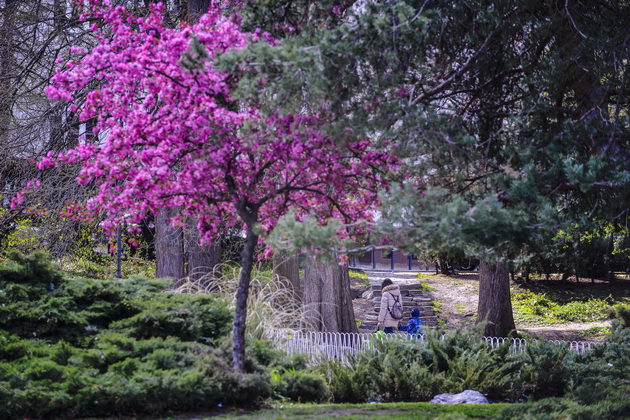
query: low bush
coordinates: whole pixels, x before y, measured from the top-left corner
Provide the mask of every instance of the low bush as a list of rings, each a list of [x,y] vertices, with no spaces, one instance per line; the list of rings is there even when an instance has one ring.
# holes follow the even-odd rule
[[[212,296],[161,293],[170,282],[133,277],[129,279],[97,280],[66,277],[54,270],[43,253],[27,257],[16,253],[10,255],[11,261],[0,270],[0,418],[48,418],[102,416],[154,415],[169,412],[211,409],[219,404],[228,405],[251,406],[272,395],[273,387],[267,365],[279,368],[288,361],[268,344],[256,341],[247,344],[256,351],[248,352],[247,374],[233,372],[227,337],[231,322],[231,313],[226,302]],[[307,373],[298,380],[285,379],[287,393],[294,397],[304,390],[312,399],[318,384]]]
[[[256,370],[243,374],[236,373],[220,348],[212,348],[204,344],[182,341],[174,337],[137,340],[115,332],[106,332],[98,335],[93,348],[77,348],[63,342],[52,344],[37,340],[26,340],[2,333],[2,347],[22,348],[27,350],[14,355],[11,360],[0,360],[0,418],[52,418],[70,415],[75,417],[98,416],[146,415],[170,412],[211,409],[219,404],[228,405],[251,406],[272,395],[273,386],[270,376],[263,370]],[[321,386],[325,391],[325,383],[307,373],[300,374],[297,381],[287,376],[283,381],[287,396],[299,399],[302,391],[308,400],[321,400]],[[261,366],[259,361],[248,361],[248,366]]]
[[[323,375],[303,370],[287,369],[272,370],[272,381],[274,392],[277,397],[290,399],[294,401],[303,402],[322,402],[328,400],[330,396],[330,391]]]
[[[507,345],[493,350],[481,340],[481,330],[477,329],[470,333],[457,332],[441,337],[442,332],[428,331],[424,341],[382,340],[375,339],[372,351],[361,353],[352,358],[349,365],[333,362],[325,363],[322,368],[330,385],[334,402],[398,401],[427,401],[439,392],[460,392],[466,389],[474,389],[486,393],[492,398],[514,397],[511,392],[514,383],[518,381],[519,365],[509,354]]]
[[[614,321],[606,342],[583,354],[569,350],[566,344],[562,345],[547,341],[529,342],[524,352],[511,352],[508,346],[492,348],[482,341],[480,330],[451,333],[442,337],[440,332],[429,332],[424,340],[374,340],[372,350],[350,358],[349,363],[325,362],[320,367],[328,382],[334,402],[356,403],[374,401],[378,402],[401,401],[427,401],[439,393],[457,393],[467,389],[481,391],[492,401],[531,401],[552,397],[567,398],[581,405],[598,404],[622,389],[630,393],[630,329],[624,329],[618,321]],[[618,410],[617,406],[610,401],[608,410]]]
[[[617,319],[621,324],[625,328],[630,328],[630,304],[616,304],[609,309],[608,314],[610,318]]]
[[[232,317],[226,302],[209,295],[191,295],[160,293],[169,284],[169,280],[151,280],[138,276],[127,279],[100,280],[77,278],[66,278],[52,268],[44,254],[38,254],[28,257],[13,252],[10,264],[0,270],[0,328],[24,338],[34,337],[56,341],[63,340],[76,345],[88,345],[98,332],[107,329],[115,329],[136,338],[163,337],[174,336],[186,341],[214,341],[229,333]]]

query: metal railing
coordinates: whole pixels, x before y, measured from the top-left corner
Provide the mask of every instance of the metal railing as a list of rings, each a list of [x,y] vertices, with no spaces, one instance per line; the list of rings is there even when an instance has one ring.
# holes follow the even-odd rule
[[[316,332],[287,330],[279,330],[271,337],[278,347],[290,355],[300,353],[308,355],[313,362],[325,359],[334,359],[344,362],[348,362],[348,357],[374,348],[374,343],[380,341],[408,341],[420,344],[426,342],[425,335],[413,336],[406,334],[351,333]],[[509,343],[511,353],[524,351],[527,345],[538,340],[527,340],[518,338],[481,337],[493,349]],[[569,350],[581,353],[588,351],[601,344],[596,342],[576,341],[548,340],[550,342],[561,345],[568,345]]]

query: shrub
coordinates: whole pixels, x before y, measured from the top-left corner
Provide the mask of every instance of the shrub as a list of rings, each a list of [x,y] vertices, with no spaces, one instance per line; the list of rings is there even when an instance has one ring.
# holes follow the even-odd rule
[[[558,344],[542,340],[537,342],[532,342],[528,344],[524,353],[516,354],[514,358],[521,361],[522,365],[521,372],[521,379],[523,383],[523,392],[528,396],[536,398],[556,396],[563,396],[571,379],[567,369],[567,365],[575,360],[576,353],[569,351],[567,344]]]
[[[513,397],[514,389],[519,389],[519,363],[511,358],[506,347],[492,349],[481,340],[481,331],[478,329],[467,333],[459,332],[448,334],[441,338],[441,332],[428,331],[425,341],[407,340],[374,340],[373,351],[361,353],[350,359],[349,365],[333,362],[324,363],[322,367],[336,402],[397,401],[425,401],[442,392],[460,392],[466,389],[475,389],[496,398]]]
[[[67,280],[51,266],[43,253],[27,257],[18,253],[12,253],[10,263],[0,271],[0,327],[23,338],[36,337],[55,341],[63,340],[76,345],[87,346],[99,331],[111,328],[117,329],[137,338],[176,336],[184,340],[204,340],[210,343],[230,332],[231,314],[226,302],[207,295],[185,295],[160,292],[169,284],[170,280],[150,280],[137,276],[127,279],[102,280],[72,278]]]
[[[611,307],[608,312],[609,317],[613,319],[617,319],[621,324],[622,327],[626,328],[630,328],[630,305],[618,304]]]
[[[0,361],[0,417],[5,418],[29,417],[52,418],[60,416],[96,416],[153,415],[170,411],[202,410],[214,407],[219,403],[251,406],[272,395],[271,378],[263,372],[236,374],[222,351],[199,343],[183,342],[173,337],[136,340],[117,333],[101,333],[90,350],[73,347],[67,343],[46,344],[39,340],[25,340],[3,334],[5,344],[21,345],[25,350],[11,361]],[[311,384],[305,375],[294,389],[308,390]]]
[[[220,301],[210,295],[189,295],[164,293],[156,295],[149,301],[136,301],[128,303],[134,306],[136,314],[130,317],[112,323],[110,327],[115,330],[122,331],[130,336],[141,339],[152,337],[161,337],[174,336],[186,341],[194,341],[198,340],[213,341],[229,333],[232,316],[226,302]]]
[[[329,398],[329,389],[323,376],[307,371],[288,369],[290,370],[272,371],[272,382],[275,394],[280,397],[287,398],[300,402],[322,402]]]

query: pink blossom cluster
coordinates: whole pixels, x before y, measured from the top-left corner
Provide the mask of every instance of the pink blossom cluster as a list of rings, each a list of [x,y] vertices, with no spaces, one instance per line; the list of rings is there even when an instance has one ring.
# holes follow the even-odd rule
[[[89,0],[91,11],[85,17],[101,23],[91,25],[99,43],[89,51],[73,47],[71,58],[55,75],[46,91],[50,98],[72,101],[85,94],[84,103],[72,103],[84,122],[95,117],[100,135],[94,144],[86,142],[61,154],[50,153],[38,163],[40,170],[54,167],[61,162],[82,164],[78,183],[85,184],[96,182],[97,193],[83,205],[71,204],[67,214],[105,216],[104,228],[111,231],[124,222],[135,224],[161,208],[179,208],[179,215],[172,221],[179,224],[189,217],[197,221],[203,239],[209,241],[223,229],[243,221],[251,228],[252,220],[243,220],[244,213],[255,216],[254,222],[269,233],[277,220],[293,207],[299,215],[316,214],[324,224],[327,217],[336,217],[348,222],[370,218],[377,202],[376,192],[382,182],[381,175],[396,164],[394,157],[376,150],[369,140],[335,139],[321,130],[325,122],[320,116],[290,115],[264,115],[257,109],[231,98],[231,89],[238,81],[234,75],[221,72],[213,66],[213,59],[227,52],[244,48],[250,40],[262,39],[270,41],[268,34],[248,34],[241,31],[238,18],[222,16],[219,8],[211,8],[196,24],[170,28],[163,24],[163,5],[152,4],[149,16],[135,17],[120,6],[111,6],[108,1]],[[192,57],[202,65],[190,69],[180,64],[183,56]],[[193,42],[203,46],[208,56],[196,54]]]

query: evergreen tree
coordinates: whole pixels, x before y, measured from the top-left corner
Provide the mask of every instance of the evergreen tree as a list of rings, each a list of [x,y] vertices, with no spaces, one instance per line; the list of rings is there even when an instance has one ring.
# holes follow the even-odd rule
[[[262,2],[255,2],[257,22],[271,32],[282,30],[297,34],[283,40],[273,52],[259,43],[224,62],[227,67],[249,63],[258,71],[243,78],[240,89],[250,95],[262,84],[277,87],[260,92],[267,107],[314,108],[326,103],[337,134],[364,135],[395,146],[404,164],[398,184],[383,194],[383,230],[410,251],[456,249],[482,258],[479,320],[487,320],[486,335],[507,335],[514,327],[509,296],[508,266],[549,241],[562,229],[593,230],[605,220],[613,226],[625,226],[630,208],[630,147],[628,142],[629,38],[630,12],[630,3],[619,1],[486,1],[410,0],[406,1],[342,2],[286,2],[283,12],[271,6],[261,13]],[[278,23],[260,16],[284,16]]]

